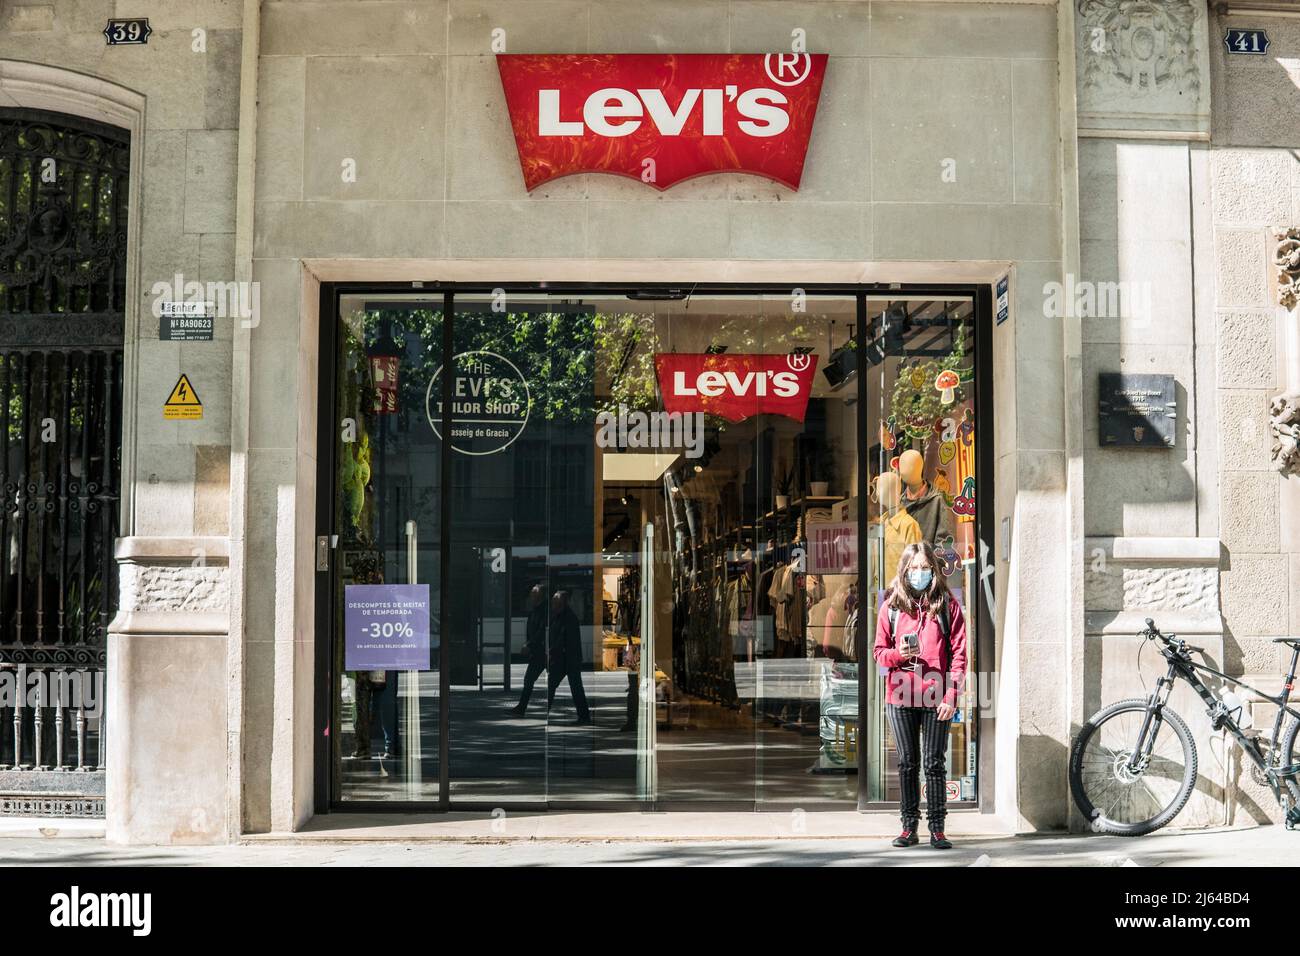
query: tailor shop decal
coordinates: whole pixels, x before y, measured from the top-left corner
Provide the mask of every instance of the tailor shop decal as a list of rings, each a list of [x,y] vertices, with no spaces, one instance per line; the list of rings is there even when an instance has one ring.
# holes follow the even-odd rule
[[[504,356],[484,350],[456,354],[452,361],[453,369],[450,448],[459,453],[474,456],[490,455],[503,451],[515,441],[527,426],[533,401],[527,380],[515,364]],[[441,426],[443,414],[440,367],[431,379],[426,394],[426,415],[436,436],[442,440]]]
[[[665,353],[654,356],[665,411],[672,413],[704,412],[734,422],[762,413],[782,415],[803,423],[818,361],[816,354],[733,354]]]
[[[798,190],[827,64],[827,54],[770,54],[590,54],[568,55],[499,54],[497,61],[527,191],[558,177],[587,172],[606,172],[640,180],[662,191],[689,178],[717,172],[742,172],[761,176]]]

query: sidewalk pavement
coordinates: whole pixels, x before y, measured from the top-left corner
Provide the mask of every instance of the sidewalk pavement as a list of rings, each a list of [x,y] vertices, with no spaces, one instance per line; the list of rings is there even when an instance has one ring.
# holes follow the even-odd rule
[[[889,844],[898,827],[893,814],[821,813],[779,813],[515,813],[492,817],[486,813],[414,817],[339,814],[314,819],[298,833],[248,836],[239,844],[213,847],[121,846],[106,843],[91,821],[0,821],[0,865],[299,866],[471,865],[476,866],[619,865],[747,865],[1142,866],[1300,865],[1300,834],[1277,826],[1206,830],[1166,830],[1138,839],[1088,834],[1010,834],[999,829],[992,818],[974,813],[950,813],[948,833],[956,847],[939,852],[926,846],[924,826],[918,847],[898,849]]]

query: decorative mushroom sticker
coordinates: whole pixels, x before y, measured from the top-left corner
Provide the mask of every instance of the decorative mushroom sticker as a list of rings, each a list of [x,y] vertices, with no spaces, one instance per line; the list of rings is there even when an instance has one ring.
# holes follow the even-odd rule
[[[955,401],[955,390],[960,384],[960,376],[955,370],[947,369],[939,373],[935,381],[935,389],[941,391],[941,402],[946,405],[951,404]]]

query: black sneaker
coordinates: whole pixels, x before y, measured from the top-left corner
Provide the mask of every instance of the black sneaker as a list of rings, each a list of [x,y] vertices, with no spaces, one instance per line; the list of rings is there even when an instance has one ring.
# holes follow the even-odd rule
[[[943,830],[936,830],[930,832],[930,844],[932,848],[939,849],[952,849],[952,844],[945,836]]]
[[[892,845],[896,847],[905,847],[917,845],[919,842],[919,838],[914,828],[904,828],[898,837],[892,841]]]

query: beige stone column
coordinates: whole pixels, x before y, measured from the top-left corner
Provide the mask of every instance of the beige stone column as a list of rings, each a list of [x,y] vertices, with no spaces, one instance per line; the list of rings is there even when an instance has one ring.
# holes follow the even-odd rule
[[[161,538],[120,538],[117,549],[121,594],[120,609],[110,627],[108,638],[106,834],[111,843],[206,844],[226,842],[238,832],[227,812],[226,797],[229,786],[226,737],[227,539],[215,537]]]

